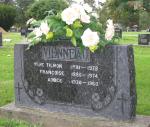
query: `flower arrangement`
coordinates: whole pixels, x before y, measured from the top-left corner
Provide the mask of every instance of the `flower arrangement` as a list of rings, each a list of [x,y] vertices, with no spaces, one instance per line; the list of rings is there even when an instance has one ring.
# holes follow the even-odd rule
[[[28,37],[30,44],[30,46],[34,45],[38,43],[45,43],[55,41],[59,39],[62,37],[68,39],[70,39],[73,45],[76,46],[80,47],[82,49],[85,47],[89,48],[91,52],[93,52],[99,48],[107,45],[112,43],[114,39],[114,28],[113,21],[110,19],[107,20],[106,25],[106,30],[105,30],[100,22],[97,22],[98,15],[94,12],[93,13],[93,8],[82,0],[80,0],[77,2],[72,3],[69,7],[65,9],[61,12],[56,15],[54,15],[51,11],[51,15],[47,16],[44,20],[40,21],[35,21],[34,19],[30,20],[30,23],[35,25],[36,26],[32,33],[30,33]]]

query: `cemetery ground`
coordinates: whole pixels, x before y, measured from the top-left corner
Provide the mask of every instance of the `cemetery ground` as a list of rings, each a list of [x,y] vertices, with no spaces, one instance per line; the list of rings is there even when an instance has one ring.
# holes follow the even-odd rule
[[[3,35],[3,38],[12,39],[11,42],[4,42],[3,44],[3,48],[0,48],[0,106],[2,106],[11,102],[14,100],[14,85],[13,81],[14,77],[14,53],[14,47],[13,47],[15,43],[20,43],[24,38],[19,35],[21,34],[17,33],[7,33]],[[136,69],[136,81],[138,98],[137,113],[137,114],[142,115],[150,115],[150,97],[149,93],[150,89],[149,82],[150,84],[150,46],[134,46],[135,63]],[[123,33],[123,37],[122,39],[118,41],[120,44],[138,44],[138,32],[125,32]],[[0,120],[1,122],[0,121],[0,126],[4,126],[2,125],[3,123],[7,124],[6,120]],[[18,121],[14,121],[11,123],[15,123]],[[146,32],[141,32],[144,33]]]
[[[21,121],[17,120],[19,121],[13,120],[1,119],[0,122],[0,127],[38,127],[38,125],[36,126],[37,125],[33,125],[29,123],[22,121]]]

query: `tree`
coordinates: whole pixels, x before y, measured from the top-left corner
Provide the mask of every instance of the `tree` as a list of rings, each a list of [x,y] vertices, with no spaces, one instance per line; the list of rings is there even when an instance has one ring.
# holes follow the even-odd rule
[[[15,21],[16,19],[16,24],[19,26],[24,26],[28,18],[26,15],[26,12],[29,6],[34,3],[35,0],[16,0],[15,4],[17,8],[17,15]]]
[[[150,12],[150,0],[143,0],[143,6],[146,10],[146,11]]]
[[[141,10],[140,13],[140,17],[139,24],[141,29],[146,29],[150,27],[150,13],[146,12],[148,11]]]
[[[27,10],[29,5],[33,4],[36,0],[16,0],[16,4],[20,9],[21,7],[22,11],[26,11]]]
[[[9,30],[12,25],[14,24],[15,20],[16,13],[16,9],[13,5],[1,4],[0,5],[0,27],[2,27],[6,30]]]
[[[116,23],[120,23],[124,25],[125,26],[129,26],[138,25],[139,23],[139,10],[141,7],[141,2],[137,0],[138,1],[134,0],[108,0],[107,3],[107,8],[110,8],[108,9],[109,11],[109,16],[110,14],[112,19],[113,17],[113,19]]]
[[[30,17],[35,17],[33,18],[40,20],[38,19],[42,19],[45,18],[48,14],[48,12],[52,11],[54,14],[55,12],[55,14],[64,9],[68,6],[66,1],[64,0],[39,0],[41,1],[36,1],[35,3],[30,6],[27,12],[27,15]]]
[[[1,0],[0,3],[6,4],[10,4],[13,3],[13,0]]]

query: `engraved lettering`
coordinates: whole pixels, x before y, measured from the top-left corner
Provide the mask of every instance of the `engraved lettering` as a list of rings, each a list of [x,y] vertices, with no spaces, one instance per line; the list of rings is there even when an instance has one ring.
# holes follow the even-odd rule
[[[34,66],[37,67],[44,67],[44,63],[36,62],[34,62]]]
[[[55,71],[51,70],[40,70],[40,74],[50,75],[54,75],[57,76],[55,75],[60,76],[64,76],[64,71],[60,71],[56,70]]]
[[[62,83],[62,79],[58,78],[48,78],[48,82],[58,83]]]
[[[57,47],[53,46],[49,47],[44,46],[41,48],[42,58],[42,59],[47,60],[57,60],[61,61],[59,60],[66,61],[73,61],[82,62],[80,61],[85,62],[90,62],[90,51],[86,49],[82,52],[84,53],[81,53],[79,48],[73,47]]]

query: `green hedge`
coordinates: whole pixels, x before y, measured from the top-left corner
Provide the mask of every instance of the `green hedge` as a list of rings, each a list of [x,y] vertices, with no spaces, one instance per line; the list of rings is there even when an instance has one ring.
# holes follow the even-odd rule
[[[0,27],[2,27],[6,30],[9,30],[12,25],[14,24],[15,20],[16,12],[16,8],[13,6],[12,5],[0,4]]]
[[[41,1],[37,1],[31,5],[28,9],[27,14],[28,17],[32,17],[38,20],[43,19],[49,14],[46,12],[52,10],[55,14],[59,12],[60,10],[64,9],[68,6],[66,1],[64,0],[39,0]]]

